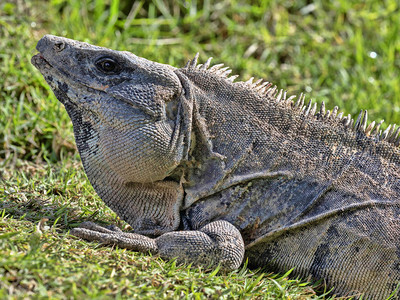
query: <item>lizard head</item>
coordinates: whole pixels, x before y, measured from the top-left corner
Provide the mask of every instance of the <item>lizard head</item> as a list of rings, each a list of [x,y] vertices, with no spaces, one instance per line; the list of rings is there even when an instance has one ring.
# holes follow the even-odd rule
[[[32,63],[41,72],[60,102],[64,104],[74,126],[74,133],[83,164],[90,180],[93,172],[109,172],[114,177],[125,183],[133,182],[144,183],[162,180],[169,175],[181,161],[183,154],[184,127],[180,118],[182,87],[173,67],[149,61],[128,52],[116,51],[56,36],[46,35],[37,44],[38,54],[32,57]]]

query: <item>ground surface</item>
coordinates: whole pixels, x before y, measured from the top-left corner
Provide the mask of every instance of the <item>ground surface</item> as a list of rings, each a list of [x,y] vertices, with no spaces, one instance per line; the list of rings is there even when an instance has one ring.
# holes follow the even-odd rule
[[[27,298],[160,298],[236,298],[307,299],[325,298],[322,287],[287,278],[287,274],[275,275],[268,272],[249,270],[244,266],[241,270],[227,274],[182,266],[153,257],[82,241],[68,235],[68,229],[86,220],[124,225],[99,199],[86,179],[75,148],[71,124],[65,111],[55,98],[39,73],[30,65],[30,58],[35,52],[34,47],[39,38],[47,33],[69,37],[120,50],[126,50],[155,61],[181,66],[198,51],[202,61],[213,55],[215,64],[223,62],[244,80],[252,76],[270,81],[294,94],[304,91],[319,102],[325,101],[329,110],[336,105],[355,116],[361,108],[368,109],[371,120],[384,118],[389,123],[400,123],[400,8],[397,0],[377,1],[267,1],[244,4],[248,1],[189,2],[137,1],[131,6],[130,1],[104,0],[83,1],[79,0],[23,1],[0,1],[0,288],[0,298],[18,299]]]

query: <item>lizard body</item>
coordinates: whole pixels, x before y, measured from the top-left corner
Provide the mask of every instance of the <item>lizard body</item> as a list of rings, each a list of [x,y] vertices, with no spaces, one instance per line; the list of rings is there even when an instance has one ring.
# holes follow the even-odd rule
[[[37,48],[40,53],[32,58],[33,64],[39,69],[59,100],[63,103],[72,121],[77,145],[85,171],[92,185],[103,201],[134,229],[134,233],[124,233],[117,229],[107,229],[89,222],[71,231],[74,235],[139,251],[156,253],[167,259],[178,257],[179,261],[207,265],[219,265],[226,270],[237,269],[246,257],[252,267],[266,267],[283,272],[294,267],[294,274],[316,280],[324,279],[337,295],[363,295],[369,299],[388,297],[400,281],[400,169],[399,130],[393,126],[382,132],[375,122],[368,124],[366,111],[362,111],[356,121],[338,112],[338,107],[326,112],[324,103],[319,109],[311,101],[305,105],[303,95],[295,102],[269,83],[234,82],[235,76],[229,77],[229,70],[218,65],[210,67],[210,59],[203,65],[197,64],[197,56],[181,69],[145,60],[128,52],[115,51],[68,39],[47,35],[39,41]]]

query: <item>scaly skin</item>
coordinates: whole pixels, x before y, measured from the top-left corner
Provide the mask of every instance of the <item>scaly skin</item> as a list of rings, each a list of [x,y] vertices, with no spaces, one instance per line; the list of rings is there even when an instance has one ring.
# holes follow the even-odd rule
[[[400,281],[400,170],[399,131],[392,127],[382,133],[374,122],[367,126],[367,112],[362,112],[356,121],[338,114],[337,108],[326,112],[323,104],[318,112],[311,102],[306,106],[302,95],[296,103],[267,83],[233,82],[234,77],[228,77],[229,71],[218,66],[197,65],[197,57],[181,69],[149,61],[127,52],[119,52],[63,38],[47,35],[39,41],[37,48],[40,53],[32,58],[33,64],[40,70],[58,98],[65,106],[73,123],[76,141],[87,176],[101,199],[134,229],[134,234],[87,223],[70,231],[73,235],[142,252],[151,252],[167,259],[176,257],[181,261],[209,266],[220,264],[224,270],[237,269],[246,256],[251,267],[266,267],[283,272],[294,267],[294,274],[304,278],[323,279],[337,295],[363,295],[368,299],[382,299],[389,296]]]

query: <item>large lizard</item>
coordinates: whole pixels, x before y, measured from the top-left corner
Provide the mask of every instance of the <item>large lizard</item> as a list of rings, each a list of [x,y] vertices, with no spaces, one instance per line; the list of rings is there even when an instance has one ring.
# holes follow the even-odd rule
[[[210,59],[203,65],[197,63],[198,55],[182,68],[152,62],[128,52],[121,52],[47,34],[37,43],[39,53],[32,58],[33,64],[39,69],[59,100],[65,107],[72,121],[77,145],[86,174],[98,195],[121,218],[132,226],[134,233],[125,233],[115,227],[105,228],[89,222],[70,231],[76,236],[138,251],[155,253],[166,259],[176,258],[180,261],[207,266],[220,265],[223,270],[237,269],[246,257],[251,267],[267,267],[278,272],[294,268],[295,275],[316,280],[323,279],[336,295],[363,295],[369,299],[381,299],[390,295],[400,281],[400,130],[390,125],[383,133],[379,124],[367,123],[367,111],[362,111],[355,121],[337,110],[326,111],[323,103],[319,109],[310,101],[305,105],[303,94],[296,100],[267,82],[234,82],[235,76],[229,76],[230,70],[217,65],[210,67]]]

